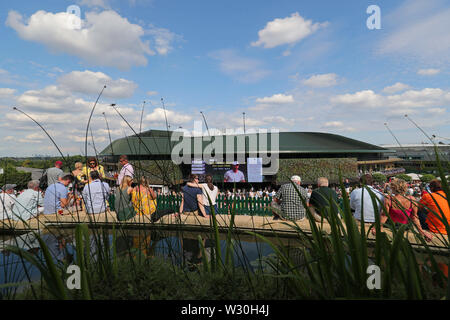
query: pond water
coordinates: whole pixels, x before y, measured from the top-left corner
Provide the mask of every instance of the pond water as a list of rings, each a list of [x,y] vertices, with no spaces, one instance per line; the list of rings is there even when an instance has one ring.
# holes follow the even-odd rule
[[[121,229],[116,234],[116,248],[117,254],[130,254],[134,256],[149,257],[163,257],[170,260],[175,264],[190,271],[196,270],[195,266],[202,263],[202,250],[198,238],[200,234],[207,261],[211,260],[216,255],[216,245],[212,234],[208,233],[188,232],[174,232],[155,230],[131,230]],[[43,261],[42,251],[36,238],[32,232],[15,237],[0,235],[0,294],[3,298],[7,298],[24,288],[29,281],[40,281],[40,271],[24,259],[6,249],[9,245],[22,248]],[[256,241],[255,236],[245,235],[233,235],[232,259],[236,267],[241,267],[252,272],[256,269],[262,270],[267,268],[264,258],[275,254],[270,245],[264,242]],[[40,236],[48,248],[56,264],[61,266],[72,263],[76,257],[74,229],[63,229],[44,232]],[[92,258],[96,259],[96,250],[98,241],[102,242],[99,232],[91,230],[90,242],[91,246],[90,250]],[[227,247],[226,235],[221,233],[220,245],[223,261]],[[112,246],[113,236],[111,231],[107,231],[106,238]]]

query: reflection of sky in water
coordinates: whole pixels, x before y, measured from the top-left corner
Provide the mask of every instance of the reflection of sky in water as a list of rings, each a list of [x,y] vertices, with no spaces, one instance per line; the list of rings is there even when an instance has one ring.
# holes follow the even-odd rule
[[[0,285],[8,283],[13,283],[28,282],[28,277],[33,281],[40,280],[40,275],[39,270],[24,259],[10,252],[5,252],[5,248],[9,245],[24,249],[29,251],[39,247],[39,243],[32,233],[28,233],[20,236],[2,241],[0,248]],[[74,252],[73,247],[69,242],[64,247],[62,244],[61,238],[51,234],[46,234],[41,236],[55,261],[61,263],[68,254],[72,256]],[[10,288],[3,288],[0,292],[5,295],[15,290],[15,286]],[[37,253],[37,255],[39,260],[43,259],[41,249]]]
[[[179,265],[183,259],[193,263],[200,262],[201,258],[201,248],[197,239],[190,239],[174,237],[167,237],[157,242],[155,249],[155,255],[167,257],[171,257],[173,262]],[[268,244],[243,241],[237,242],[236,240],[233,250],[232,248],[234,265],[237,266],[245,266],[252,269],[251,262],[273,253],[272,249]],[[204,247],[209,261],[210,257],[211,249],[215,250],[215,242],[211,237],[205,239]],[[220,240],[220,244],[222,255],[222,259],[224,262],[226,250],[226,240]]]
[[[151,234],[147,231],[141,236],[135,236],[120,232],[117,236],[116,246],[118,254],[129,252],[130,248],[134,252],[140,251],[149,256],[156,256],[170,258],[174,264],[181,265],[185,262],[197,264],[202,261],[200,244],[197,239],[190,239],[174,236],[164,236],[161,232]],[[5,253],[4,248],[9,245],[15,246],[28,250],[39,247],[39,243],[32,233],[5,240],[0,238],[1,242],[0,249],[0,284],[24,282],[28,281],[25,271],[25,267],[32,281],[40,280],[40,275],[38,269],[16,255],[12,253]],[[236,266],[244,266],[253,271],[251,263],[274,252],[268,244],[243,241],[235,241],[233,252],[233,261]],[[49,249],[54,261],[61,265],[64,259],[71,262],[71,256],[76,259],[74,236],[67,237],[51,234],[40,235]],[[211,260],[211,252],[215,250],[215,243],[211,236],[203,234],[205,250],[207,256],[207,260]],[[91,246],[90,251],[93,259],[96,260],[96,239],[91,235]],[[226,249],[226,240],[219,240],[224,261]],[[37,256],[43,259],[42,251],[38,250]],[[112,245],[112,234],[106,236]],[[4,288],[0,290],[5,294],[5,290],[12,290]]]

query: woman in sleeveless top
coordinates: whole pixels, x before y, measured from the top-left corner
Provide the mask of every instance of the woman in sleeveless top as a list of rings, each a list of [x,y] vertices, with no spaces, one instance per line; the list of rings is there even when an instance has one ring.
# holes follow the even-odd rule
[[[75,165],[75,170],[71,171],[74,177],[74,183],[73,181],[74,187],[74,193],[76,197],[76,203],[79,208],[81,208],[82,201],[81,200],[81,195],[84,187],[87,182],[86,178],[82,171],[83,165],[81,162],[76,162]]]
[[[386,210],[386,213],[383,209],[381,212],[381,222],[380,231],[383,231],[383,225],[388,219],[387,212],[394,223],[407,224],[410,218],[417,228],[420,234],[424,236],[425,240],[430,241],[434,235],[422,229],[418,216],[418,206],[414,203],[415,199],[411,196],[407,195],[407,184],[405,180],[395,178],[390,184],[390,187],[392,191],[392,194],[385,197],[384,205]],[[373,229],[373,233],[375,233],[375,229]]]
[[[125,176],[122,181],[121,185],[115,190],[115,208],[118,221],[123,221],[128,220],[132,218],[136,215],[133,205],[131,201],[131,194],[133,190],[131,186],[133,179],[129,176]]]
[[[142,215],[149,215],[153,214],[156,210],[157,204],[156,199],[156,195],[152,188],[150,187],[146,178],[142,177],[138,186],[135,187],[132,192],[132,202],[135,210],[137,214]]]

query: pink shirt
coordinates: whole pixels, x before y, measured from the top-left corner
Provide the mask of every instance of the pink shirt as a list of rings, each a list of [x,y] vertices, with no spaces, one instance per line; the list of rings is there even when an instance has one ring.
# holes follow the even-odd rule
[[[404,210],[397,208],[392,207],[392,199],[391,201],[391,205],[389,208],[389,212],[391,219],[395,222],[403,224],[407,224],[408,222],[408,218],[409,216],[410,218],[413,211],[412,201],[409,209],[404,208]]]

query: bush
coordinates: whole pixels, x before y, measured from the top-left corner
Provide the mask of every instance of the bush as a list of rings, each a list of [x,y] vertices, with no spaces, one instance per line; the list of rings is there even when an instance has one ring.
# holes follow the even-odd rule
[[[424,174],[420,179],[421,181],[425,183],[429,183],[432,180],[436,178],[433,174]]]
[[[386,182],[387,179],[385,175],[383,174],[378,173],[374,173],[372,176],[375,182],[377,182],[381,184]]]
[[[407,182],[411,182],[412,180],[413,179],[409,176],[405,174],[398,174],[400,175],[396,175],[395,178],[402,179],[406,181]]]
[[[4,174],[0,174],[0,185],[2,186],[6,184],[15,184],[17,185],[17,189],[22,189],[27,188],[27,184],[31,179],[31,173],[27,172],[22,172],[18,171],[13,167],[7,166],[9,167],[4,168]]]

